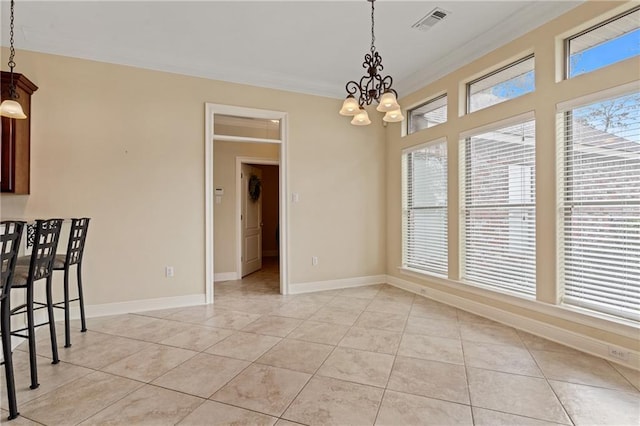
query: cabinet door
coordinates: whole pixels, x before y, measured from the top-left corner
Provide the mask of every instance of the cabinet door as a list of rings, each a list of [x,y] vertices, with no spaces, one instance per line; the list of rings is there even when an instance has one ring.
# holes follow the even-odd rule
[[[20,120],[2,117],[1,124],[2,128],[0,174],[1,183],[0,188],[3,193],[30,194],[30,149],[31,95],[38,87],[21,74],[14,73],[14,80],[16,84],[16,90],[19,96],[18,100],[28,118]],[[10,73],[2,71],[1,86],[1,97],[3,101],[9,95]]]
[[[14,132],[12,120],[6,117],[2,117],[1,120],[2,131],[1,144],[1,157],[0,172],[1,192],[13,192],[15,185],[15,180],[14,176],[15,168],[15,153],[14,138],[13,136]]]

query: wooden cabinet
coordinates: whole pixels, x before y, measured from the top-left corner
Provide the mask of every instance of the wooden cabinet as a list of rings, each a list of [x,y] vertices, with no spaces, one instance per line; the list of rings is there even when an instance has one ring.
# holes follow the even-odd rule
[[[14,73],[14,80],[19,97],[17,100],[21,105],[27,117],[26,119],[12,119],[5,117],[1,118],[2,133],[1,140],[1,161],[0,165],[1,179],[1,193],[30,194],[30,145],[31,95],[39,88],[22,74]],[[3,100],[9,97],[10,73],[2,71],[1,76],[1,99]]]

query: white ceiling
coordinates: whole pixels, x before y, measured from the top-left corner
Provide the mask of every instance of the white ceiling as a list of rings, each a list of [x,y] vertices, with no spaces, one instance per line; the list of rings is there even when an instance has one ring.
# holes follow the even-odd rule
[[[17,0],[15,8],[16,48],[152,69],[339,98],[345,96],[344,85],[349,80],[358,80],[365,72],[361,65],[370,45],[370,3],[364,0],[350,1],[120,1],[35,1]],[[383,59],[384,73],[394,76],[394,89],[402,96],[496,48],[578,5],[582,1],[415,1],[377,0],[376,5],[376,46]],[[428,32],[417,31],[410,26],[436,7],[452,13]],[[9,0],[2,0],[0,20],[2,28],[2,46],[9,46]],[[20,58],[18,53],[16,71],[20,72]]]

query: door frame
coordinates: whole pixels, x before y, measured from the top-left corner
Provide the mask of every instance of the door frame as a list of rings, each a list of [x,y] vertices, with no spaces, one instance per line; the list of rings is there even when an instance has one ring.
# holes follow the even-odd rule
[[[255,157],[236,157],[236,207],[235,211],[236,233],[236,243],[237,247],[236,260],[236,269],[238,272],[238,279],[242,279],[242,263],[241,259],[242,253],[242,222],[239,218],[242,213],[242,201],[243,193],[241,181],[242,164],[254,165],[277,165],[279,168],[280,161],[267,158]],[[282,196],[279,192],[279,200]]]
[[[214,141],[246,142],[263,143],[280,143],[279,173],[280,215],[280,266],[280,294],[289,294],[289,278],[288,255],[289,251],[288,222],[288,166],[287,162],[288,154],[288,116],[286,112],[241,107],[211,103],[206,102],[205,107],[205,174],[204,178],[205,196],[205,303],[210,304],[214,301],[214,202],[215,198],[213,178],[214,172]],[[263,119],[275,119],[280,120],[280,140],[276,140],[219,135],[214,134],[214,120],[215,114],[220,114]]]

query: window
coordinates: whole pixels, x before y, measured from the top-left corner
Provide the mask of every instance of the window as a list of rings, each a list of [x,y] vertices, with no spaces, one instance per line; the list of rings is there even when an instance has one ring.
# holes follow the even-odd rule
[[[562,152],[561,195],[560,269],[564,290],[563,303],[575,305],[625,318],[640,320],[640,92],[635,92],[559,112],[560,136]]]
[[[413,109],[409,110],[408,131],[408,135],[424,129],[443,123],[447,121],[447,95],[445,94],[429,101]]]
[[[407,152],[403,156],[403,262],[404,266],[442,275],[448,275],[447,218],[447,147],[445,139]]]
[[[252,138],[259,138],[263,139],[280,140],[281,136],[281,121],[278,119],[271,119],[237,116],[221,114],[214,114],[214,134],[221,136],[230,136]]]
[[[595,70],[632,57],[640,55],[640,6],[584,31],[566,40],[567,67],[566,76],[570,78]]]
[[[535,63],[533,54],[516,62],[508,65],[476,80],[472,81],[467,84],[467,112],[470,113],[520,96],[535,90],[535,78],[534,69]]]
[[[535,297],[536,285],[535,216],[535,121],[531,120],[523,123],[472,136],[463,141],[463,182],[461,205],[463,209],[463,278],[467,283],[484,285],[497,289],[512,291],[524,296]]]

